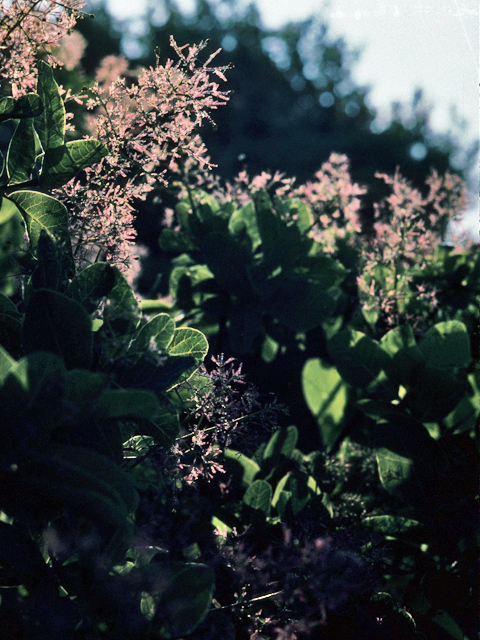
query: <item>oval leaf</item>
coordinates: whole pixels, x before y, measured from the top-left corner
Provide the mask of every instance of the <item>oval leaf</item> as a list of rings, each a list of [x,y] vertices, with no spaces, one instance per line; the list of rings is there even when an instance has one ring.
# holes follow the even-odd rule
[[[29,190],[19,190],[8,195],[8,198],[15,203],[25,221],[29,238],[32,246],[32,251],[36,254],[41,231],[44,230],[50,235],[57,238],[65,247],[70,248],[70,237],[68,231],[68,215],[67,210],[64,204],[49,195]]]
[[[72,141],[55,147],[47,148],[44,154],[42,170],[39,180],[40,185],[45,188],[50,189],[57,188],[65,184],[77,175],[82,170],[100,161],[104,156],[108,155],[108,149],[101,143],[98,140],[92,139]]]
[[[40,60],[38,63],[38,71],[37,92],[45,108],[35,117],[34,124],[36,130],[41,144],[44,151],[51,147],[63,145],[66,126],[66,113],[63,101],[60,94],[58,86],[54,79],[52,68],[47,64]]]
[[[89,368],[91,362],[93,341],[90,318],[82,305],[68,297],[53,290],[41,289],[33,294],[27,306],[23,327],[23,337],[24,349],[26,353],[41,351],[51,352],[62,356],[67,368]]]
[[[269,483],[264,480],[255,480],[248,488],[243,497],[243,503],[249,507],[257,511],[261,511],[267,515],[269,514],[272,497],[272,489]]]

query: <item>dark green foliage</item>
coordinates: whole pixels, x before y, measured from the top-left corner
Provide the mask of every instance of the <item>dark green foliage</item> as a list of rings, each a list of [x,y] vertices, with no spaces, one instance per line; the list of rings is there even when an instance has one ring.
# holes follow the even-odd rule
[[[312,233],[313,210],[297,198],[273,197],[261,189],[248,196],[241,207],[196,189],[177,205],[178,227],[163,231],[159,245],[170,255],[169,284],[173,300],[167,311],[147,318],[141,312],[158,301],[140,303],[123,273],[104,261],[75,271],[66,207],[45,191],[60,186],[108,152],[95,140],[65,143],[65,110],[50,67],[40,62],[38,92],[16,101],[0,100],[0,118],[18,120],[2,170],[0,222],[0,267],[7,280],[0,297],[0,620],[5,637],[40,638],[199,640],[250,638],[404,640],[474,638],[478,597],[478,428],[480,408],[478,373],[478,249],[455,254],[442,247],[422,265],[407,265],[401,275],[413,277],[402,302],[412,318],[391,327],[363,305],[354,281],[361,273],[360,252],[341,237],[330,252]],[[249,374],[288,403],[289,422],[280,424],[280,408],[249,385],[230,354],[242,354]],[[414,287],[435,283],[439,307],[426,313]],[[202,367],[209,347],[213,350],[227,354]]]

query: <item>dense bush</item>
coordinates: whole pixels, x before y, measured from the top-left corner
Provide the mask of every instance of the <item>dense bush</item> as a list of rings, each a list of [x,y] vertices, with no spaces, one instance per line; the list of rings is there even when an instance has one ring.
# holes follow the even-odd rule
[[[7,150],[1,157],[0,431],[0,621],[4,638],[294,639],[299,638],[431,639],[475,638],[478,591],[478,312],[480,259],[477,246],[452,246],[453,224],[464,206],[464,188],[456,176],[432,174],[421,192],[399,176],[380,176],[392,193],[376,205],[374,230],[363,230],[358,217],[365,188],[351,182],[347,158],[334,153],[312,180],[299,188],[283,176],[240,174],[232,185],[211,177],[196,127],[227,99],[212,77],[224,78],[224,70],[200,62],[204,45],[187,48],[172,44],[179,60],[131,74],[118,58],[105,61],[96,84],[73,97],[54,81],[55,47],[77,19],[81,3],[71,0],[63,5],[14,2],[0,10],[2,77],[0,116]],[[140,300],[131,285],[134,201],[167,179],[178,181],[179,199],[175,211],[167,211],[158,244],[168,257],[163,275],[169,279],[170,297],[163,300]],[[74,136],[63,102],[72,98],[94,112],[95,138]]]

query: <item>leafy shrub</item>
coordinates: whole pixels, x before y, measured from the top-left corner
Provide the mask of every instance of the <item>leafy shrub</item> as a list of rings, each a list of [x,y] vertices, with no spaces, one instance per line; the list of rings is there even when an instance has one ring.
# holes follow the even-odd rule
[[[283,176],[242,176],[225,188],[191,167],[203,155],[193,128],[225,97],[208,78],[210,60],[197,70],[198,48],[175,47],[181,62],[145,71],[128,85],[117,80],[106,95],[97,84],[90,106],[106,109],[97,119],[99,137],[67,141],[67,120],[63,97],[50,64],[41,59],[19,83],[17,52],[34,55],[39,45],[38,19],[50,17],[55,5],[13,4],[0,15],[6,83],[13,94],[0,97],[0,119],[9,145],[1,163],[0,406],[2,410],[0,468],[0,621],[6,637],[139,638],[276,638],[474,638],[477,594],[477,493],[479,396],[478,371],[478,247],[458,252],[444,243],[447,226],[463,206],[462,185],[452,176],[432,176],[423,196],[399,177],[387,178],[393,194],[378,206],[373,235],[361,229],[358,216],[364,189],[350,182],[346,157],[333,155],[311,182],[297,188]],[[128,245],[130,224],[124,213],[153,179],[165,179],[165,161],[184,176],[176,222],[164,229],[158,242],[171,258],[169,273],[172,302],[138,300],[122,269],[129,257],[108,236],[116,228]],[[145,153],[155,163],[154,133],[171,141],[157,166],[134,173]],[[71,20],[57,18],[45,43],[53,46]],[[269,382],[258,389],[249,379],[256,365]],[[129,114],[123,146],[118,129],[122,113]],[[280,395],[287,364],[292,393]],[[81,205],[92,219],[83,226]],[[153,125],[135,136],[151,115]],[[74,18],[79,3],[66,3]],[[13,40],[17,21],[25,29]],[[245,358],[245,369],[233,356]]]

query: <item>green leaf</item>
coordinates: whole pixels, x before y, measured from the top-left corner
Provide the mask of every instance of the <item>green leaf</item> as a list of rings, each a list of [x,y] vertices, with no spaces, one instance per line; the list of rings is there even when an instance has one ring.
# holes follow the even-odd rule
[[[303,234],[295,221],[296,207],[293,212],[288,211],[288,220],[280,211],[286,207],[284,203],[274,209],[267,193],[262,190],[254,194],[254,200],[258,227],[261,237],[264,262],[268,269],[273,270],[279,265],[284,272],[289,272],[302,258],[306,257],[312,245],[313,241]]]
[[[297,443],[298,437],[298,429],[292,425],[285,428],[277,430],[271,437],[263,452],[263,460],[274,459],[279,459],[282,455],[286,457],[290,457]]]
[[[221,288],[229,292],[230,295],[234,295],[247,297],[251,296],[251,290],[249,270],[249,266],[252,261],[251,253],[228,234],[216,232],[208,234],[203,240],[202,247],[205,263],[214,275],[216,280]]]
[[[452,616],[445,611],[444,610],[440,610],[432,616],[432,621],[441,628],[443,632],[448,634],[453,640],[466,640],[466,637],[462,629],[452,617]]]
[[[11,220],[15,216],[19,216],[20,220],[22,219],[20,213],[18,209],[13,202],[5,197],[3,197],[1,202],[0,213],[0,224],[2,225],[6,223]]]
[[[4,349],[2,345],[0,345],[0,384],[2,384],[16,364],[16,360]]]
[[[30,180],[36,161],[36,145],[35,132],[32,119],[23,119],[18,122],[15,132],[10,141],[7,154],[7,175],[9,180],[9,184],[21,183]]]
[[[168,346],[168,354],[171,356],[189,356],[193,357],[198,366],[202,363],[208,351],[208,343],[203,333],[196,329],[188,327],[183,327],[175,330],[173,337]]]
[[[60,187],[68,182],[84,169],[98,162],[108,154],[108,149],[96,139],[86,139],[73,141],[57,146],[47,148],[43,156],[43,163],[39,183],[43,188],[52,189]]]
[[[8,298],[0,293],[0,345],[3,345],[11,353],[15,355],[20,352],[20,342],[22,319],[22,315],[17,309],[14,303]],[[1,360],[0,365],[1,368]]]
[[[271,503],[273,508],[277,507],[277,504],[279,501],[282,493],[285,493],[288,482],[291,475],[291,471],[290,471],[282,477],[278,482],[275,489]],[[289,497],[291,497],[291,493],[289,493]]]
[[[465,325],[461,322],[454,320],[437,324],[429,330],[422,338],[418,346],[425,358],[428,366],[450,371],[456,368],[464,368],[468,367],[471,361],[470,341]]]
[[[160,401],[160,407],[157,411],[154,422],[147,422],[138,427],[139,431],[146,435],[150,435],[154,439],[155,443],[167,449],[171,447],[175,441],[180,431],[180,422],[175,407],[166,400]]]
[[[113,367],[117,383],[124,387],[141,388],[157,392],[163,392],[171,388],[181,380],[190,376],[197,367],[196,363],[193,357],[189,356],[169,356],[166,358],[159,358],[152,354],[148,353],[138,359],[133,363],[127,360],[116,362]]]
[[[194,631],[206,616],[211,606],[215,586],[213,571],[204,565],[189,562],[177,570],[164,587],[163,593],[157,602],[155,615],[153,621],[155,627],[160,626],[163,638],[180,638]],[[158,584],[164,584],[163,580],[157,580]]]
[[[316,358],[307,361],[302,372],[302,382],[303,392],[306,403],[316,420],[319,427],[323,443],[328,452],[337,441],[343,429],[348,401],[348,393],[349,387],[341,377],[336,368],[324,362],[320,359]]]
[[[384,535],[395,536],[420,532],[424,530],[424,525],[420,522],[416,520],[405,518],[401,516],[380,515],[382,516],[370,516],[363,518],[362,523],[368,528],[376,532],[382,533]]]
[[[102,494],[121,508],[126,514],[133,513],[138,505],[138,496],[130,476],[115,463],[107,457],[88,448],[63,444],[59,445],[54,444],[50,447],[46,453],[33,460],[31,472],[48,481],[60,478],[64,483]]]
[[[27,306],[23,327],[23,339],[25,352],[48,351],[62,356],[67,368],[89,368],[92,357],[92,345],[93,341],[90,318],[82,305],[63,294],[51,290],[41,289],[34,292]]]
[[[334,314],[337,304],[337,296],[340,291],[336,288],[324,289],[311,279],[300,275],[291,274],[278,277],[278,287],[270,302],[265,304],[265,314],[269,314],[295,332],[304,332],[319,326]]]
[[[247,506],[256,511],[260,511],[267,515],[269,515],[272,497],[272,488],[269,483],[264,480],[255,480],[247,489],[243,498],[243,503]]]
[[[144,434],[152,436],[158,444],[167,447],[172,444],[179,431],[179,422],[175,407],[165,400],[161,401],[155,394],[145,390],[127,389],[106,390],[98,399],[95,405],[95,413],[99,419],[131,418],[141,421],[137,427]]]
[[[246,233],[250,240],[250,241],[252,255],[261,244],[261,240],[253,201],[249,201],[246,205],[235,211],[230,218],[228,226],[229,231],[232,236],[241,238],[244,233]]]
[[[334,335],[328,342],[328,350],[342,378],[351,385],[364,389],[368,387],[377,377],[388,362],[388,358],[382,350],[378,342],[361,332],[351,329],[345,329]]]
[[[264,342],[263,340],[261,351],[262,360],[268,364],[272,363],[275,359],[277,355],[280,346],[278,342],[268,335],[265,335]]]
[[[444,498],[446,471],[446,459],[437,443],[429,434],[426,428],[418,421],[408,416],[398,416],[392,415],[387,422],[377,424],[375,432],[375,442],[380,480],[387,491],[415,507],[423,519],[429,514],[440,513],[446,506]]]
[[[158,243],[160,248],[163,251],[175,253],[181,253],[194,250],[196,248],[193,241],[187,236],[183,230],[177,230],[166,228],[161,231]]]
[[[47,64],[40,60],[38,63],[38,73],[37,92],[45,108],[40,114],[35,117],[34,124],[36,130],[42,147],[44,151],[52,147],[63,145],[66,126],[66,113],[63,101],[60,94],[58,86],[54,79],[52,68]]]
[[[105,262],[98,262],[88,266],[79,273],[71,282],[66,291],[66,295],[80,303],[84,306],[88,313],[93,313],[97,308],[100,300],[110,294],[115,284],[115,271],[113,267]]]
[[[251,352],[255,345],[255,341],[262,335],[263,331],[262,320],[263,312],[260,304],[252,304],[241,301],[237,303],[233,303],[230,309],[228,319],[228,334],[230,342],[234,347],[236,353],[241,354],[247,354]]]
[[[412,380],[416,373],[422,370],[425,365],[425,358],[421,351],[416,344],[412,328],[410,326],[402,325],[391,330],[382,337],[380,344],[382,350],[390,356],[390,360],[386,360],[384,367],[388,377],[394,384],[408,386],[412,384]]]
[[[13,119],[30,118],[40,116],[44,110],[43,103],[39,95],[32,93],[28,93],[17,99],[10,97],[5,97],[0,100],[0,122],[11,118]]]
[[[244,487],[248,487],[252,482],[260,469],[259,465],[253,460],[237,450],[231,449],[227,449],[224,454],[228,464],[226,465],[227,471],[233,471],[237,466],[240,470],[240,481]]]
[[[129,351],[138,352],[143,352],[150,349],[155,349],[162,352],[170,352],[169,346],[173,339],[175,332],[175,322],[167,313],[162,313],[155,316],[140,328],[135,338],[129,347]]]
[[[405,403],[412,413],[422,422],[434,422],[446,417],[456,407],[467,391],[466,381],[457,379],[453,374],[446,370],[427,366],[412,376],[411,385],[405,398]]]
[[[64,249],[57,244],[49,234],[42,230],[38,241],[37,250],[38,261],[36,265],[30,281],[31,286],[35,289],[47,288],[57,290],[62,292],[68,286],[68,276],[73,275],[74,267],[71,256],[66,253]]]
[[[125,314],[136,314],[138,311],[138,302],[132,288],[124,276],[117,267],[111,267],[114,271],[115,280],[114,285],[110,292],[108,297],[114,309],[115,313],[120,315]],[[139,324],[137,320],[135,324]]]
[[[36,253],[40,234],[42,230],[57,239],[70,251],[70,236],[68,230],[68,215],[67,210],[64,204],[49,195],[34,191],[28,190],[20,190],[9,194],[7,198],[13,201],[21,213],[25,221],[33,252]]]

